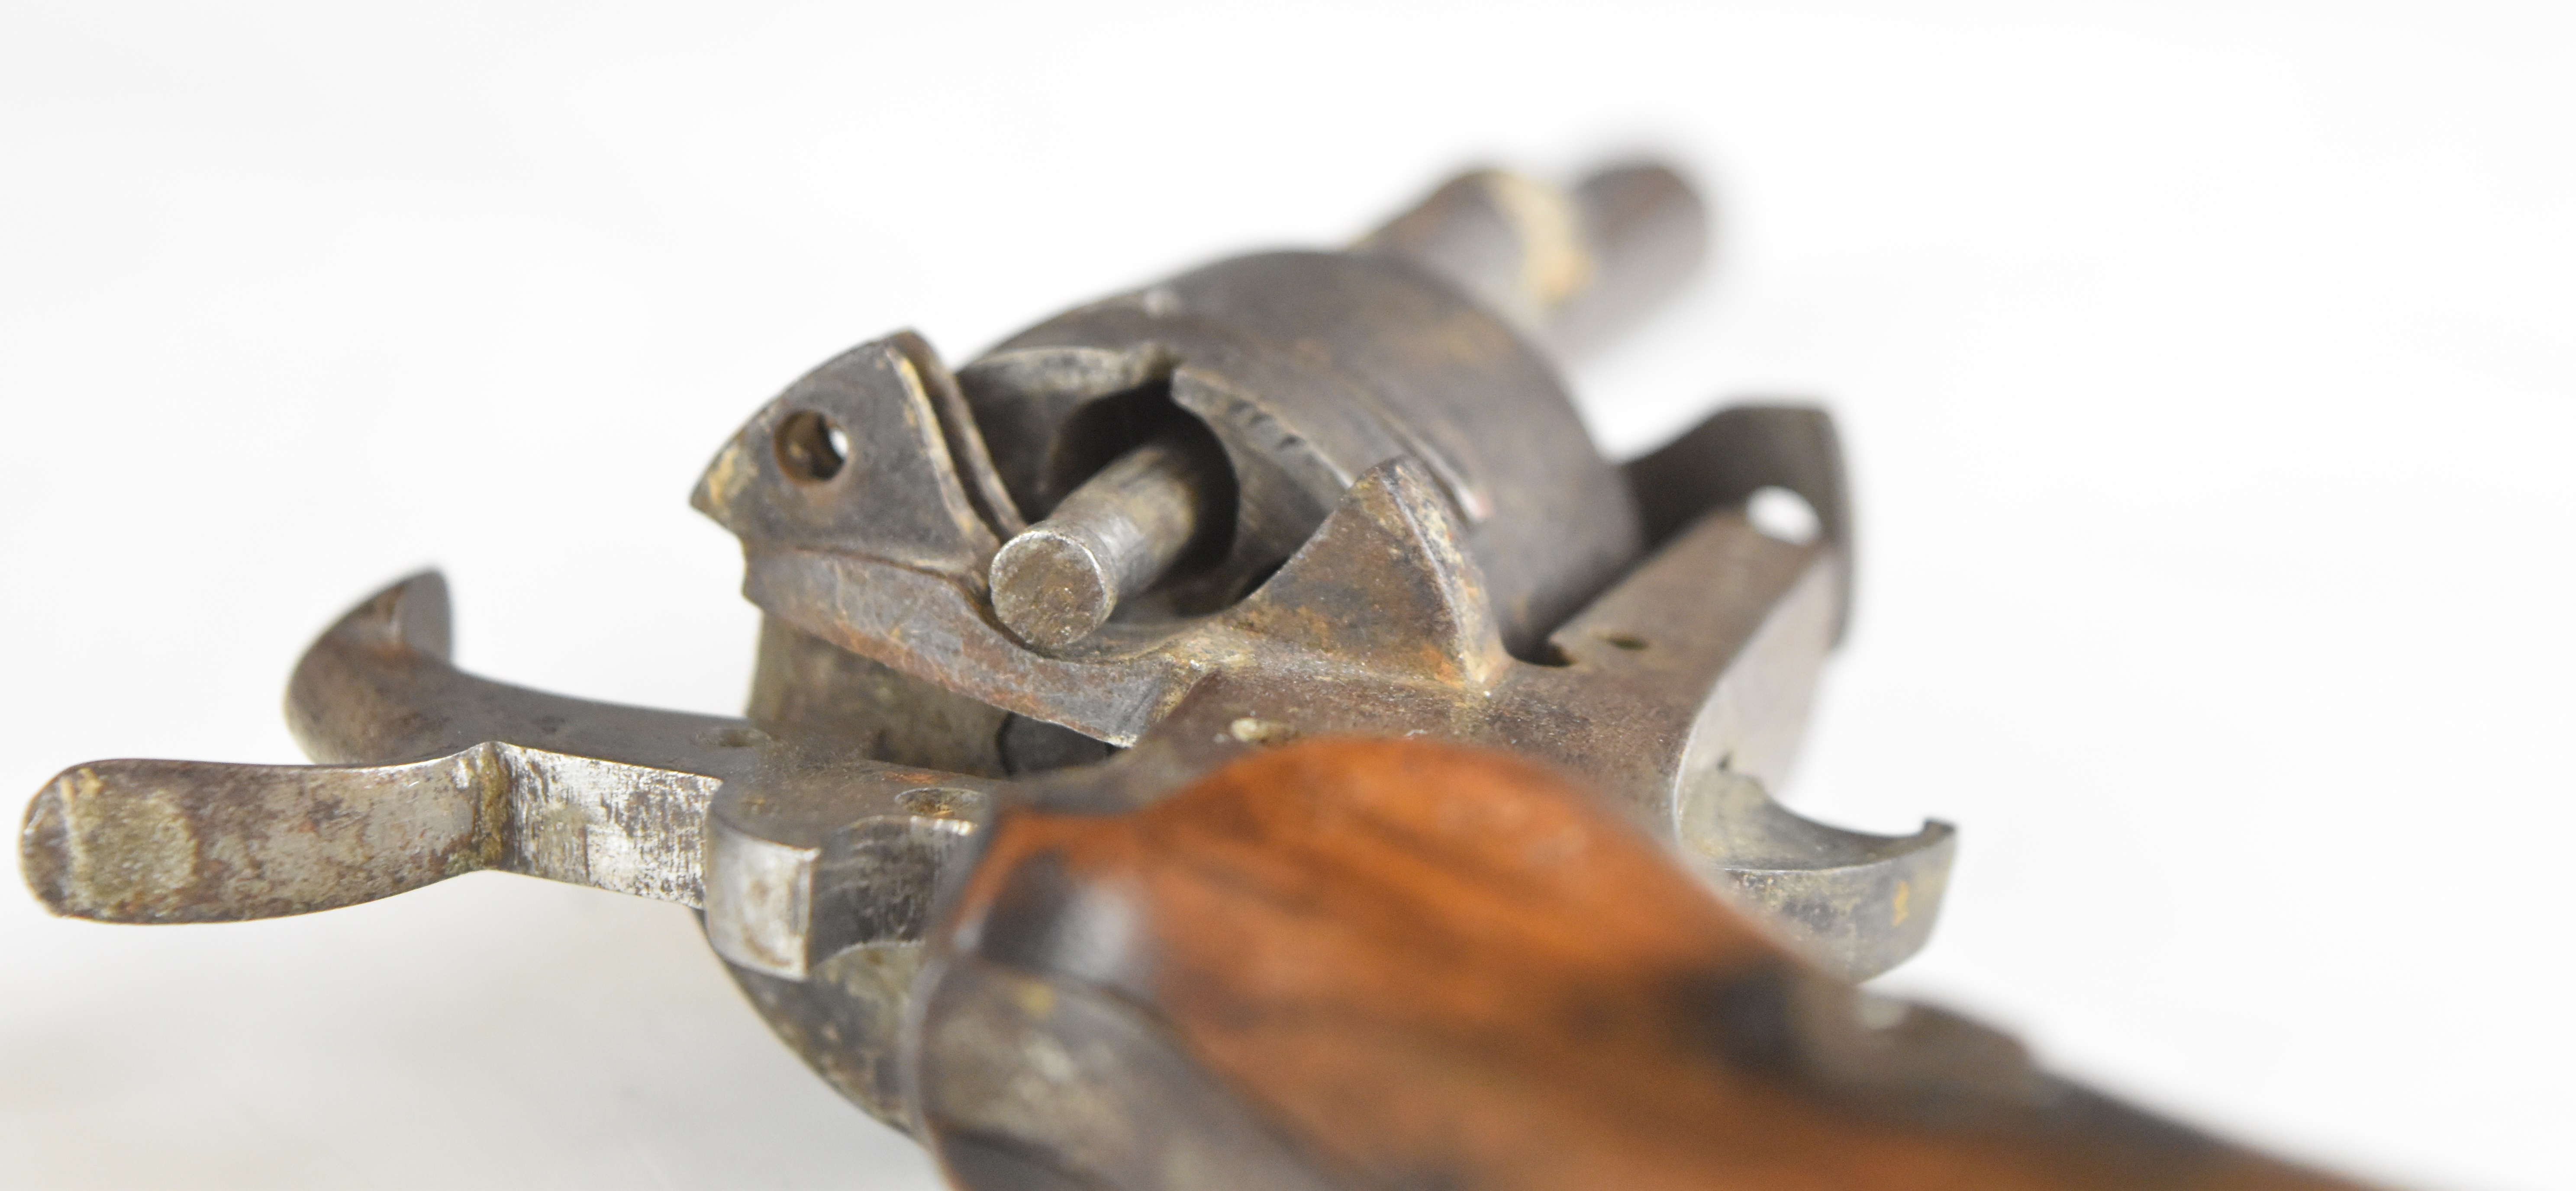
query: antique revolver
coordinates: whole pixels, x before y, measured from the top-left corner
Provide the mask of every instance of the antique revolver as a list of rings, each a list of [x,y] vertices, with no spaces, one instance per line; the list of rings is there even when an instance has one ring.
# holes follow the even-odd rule
[[[1672,171],[1616,168],[1564,190],[1495,170],[1465,174],[1345,251],[1246,255],[1066,312],[953,370],[909,332],[834,357],[761,410],[706,470],[693,503],[742,538],[748,596],[766,612],[748,715],[728,719],[591,703],[493,683],[450,666],[444,583],[416,575],[369,599],[321,636],[293,674],[287,714],[314,767],[119,760],[72,767],[36,795],[21,836],[26,879],[57,914],[172,924],[302,913],[375,899],[479,868],[518,872],[696,906],[711,945],[777,1033],[852,1102],[932,1147],[952,1181],[969,1188],[2340,1187],[2041,1074],[2011,1040],[1959,1017],[1853,989],[1921,947],[1938,912],[1954,836],[1937,822],[1906,838],[1859,835],[1800,818],[1772,801],[1851,599],[1850,509],[1831,420],[1816,408],[1736,406],[1623,467],[1603,461],[1577,419],[1551,359],[1601,338],[1666,294],[1704,254],[1703,205]],[[1812,535],[1766,533],[1746,510],[1767,489],[1796,494],[1816,515]]]

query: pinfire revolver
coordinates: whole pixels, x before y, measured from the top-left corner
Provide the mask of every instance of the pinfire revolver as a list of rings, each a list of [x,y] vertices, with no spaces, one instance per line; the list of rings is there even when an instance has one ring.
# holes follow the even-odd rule
[[[25,877],[53,912],[103,921],[176,924],[297,914],[372,900],[480,868],[518,872],[698,907],[712,947],[779,1035],[850,1101],[930,1147],[950,1180],[966,1188],[2310,1188],[2350,1186],[2223,1143],[2040,1072],[2011,1039],[1958,1016],[1853,988],[1921,948],[1940,907],[1954,833],[1867,836],[1803,819],[1772,801],[1851,601],[1851,512],[1832,421],[1818,408],[1739,405],[1624,466],[1603,461],[1577,417],[1554,363],[1642,313],[1697,265],[1707,239],[1703,204],[1672,170],[1641,164],[1559,188],[1500,171],[1466,173],[1346,250],[1249,254],[1062,313],[953,371],[911,332],[854,347],[791,385],[714,457],[692,502],[742,538],[748,597],[765,611],[749,712],[738,720],[594,703],[498,684],[452,667],[444,582],[415,575],[364,602],[315,642],[292,676],[287,715],[313,767],[113,759],[70,768],[35,796],[21,835]],[[1813,508],[1813,535],[1768,534],[1747,517],[1748,498],[1776,487]]]

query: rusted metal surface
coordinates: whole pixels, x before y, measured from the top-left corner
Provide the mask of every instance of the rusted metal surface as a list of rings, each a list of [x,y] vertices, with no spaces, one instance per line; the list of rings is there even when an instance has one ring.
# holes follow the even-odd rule
[[[94,761],[59,775],[31,805],[20,854],[31,883],[55,912],[118,922],[225,921],[300,913],[368,901],[480,868],[515,872],[698,906],[702,897],[697,859],[708,801],[725,777],[741,775],[765,736],[741,721],[590,703],[480,680],[447,665],[447,594],[439,577],[425,574],[396,585],[345,616],[309,650],[290,684],[289,719],[309,754],[339,764],[305,767],[143,760]]]
[[[1697,202],[1668,170],[1614,170],[1570,194],[1490,171],[1456,181],[1346,254],[1272,254],[1228,262],[1065,314],[1006,342],[957,374],[989,451],[941,435],[927,349],[910,336],[851,352],[790,388],[722,452],[699,489],[699,506],[744,538],[748,595],[781,624],[940,689],[1117,746],[1137,746],[1196,699],[1217,710],[1171,722],[1167,737],[1184,742],[1245,718],[1288,733],[1367,729],[1497,743],[1560,761],[1627,798],[1640,820],[1687,843],[1720,875],[1732,841],[1797,837],[1815,846],[1720,882],[1858,975],[1885,969],[1920,945],[1937,911],[1950,851],[1946,826],[1895,842],[1803,823],[1763,798],[1699,799],[1692,789],[1777,789],[1786,776],[1822,660],[1848,614],[1850,515],[1830,420],[1811,408],[1732,409],[1616,474],[1594,455],[1551,371],[1510,328],[1543,329],[1585,295],[1631,307],[1670,282],[1643,262],[1695,261],[1703,242]],[[1232,536],[1221,553],[1147,591],[1094,600],[1032,642],[1033,613],[988,582],[1016,560],[991,561],[1004,527],[976,527],[967,475],[995,475],[1020,510],[1056,509],[1135,442],[1189,429],[1221,443],[1232,472]],[[870,458],[912,456],[816,481],[780,446],[808,416],[868,430]],[[1789,488],[1818,510],[1824,533],[1814,545],[1774,543],[1732,512],[1761,487]],[[1067,579],[1032,565],[1031,587]]]
[[[695,906],[702,900],[694,854],[715,779],[487,742],[440,759],[390,766],[311,767],[144,760],[97,761],[55,777],[30,808],[22,851],[24,872],[43,900],[56,913],[105,921],[160,923],[228,921],[299,914],[374,900],[478,869],[514,872]]]
[[[1096,632],[1122,602],[1144,594],[1213,533],[1209,532],[1231,504],[1231,479],[1213,442],[1199,443],[1202,437],[1169,431],[1127,450],[1056,505],[1045,520],[1010,539],[995,556],[991,570],[994,614],[1022,641],[1041,650],[1056,651]]]
[[[1764,797],[1693,800],[1716,770],[1769,789],[1786,779],[1822,661],[1842,618],[1841,548],[1834,537],[1799,546],[1761,535],[1735,510],[1709,513],[1547,638],[1548,665],[1519,660],[1503,649],[1481,579],[1461,549],[1459,519],[1421,468],[1401,459],[1365,476],[1305,546],[1258,591],[1227,611],[1194,621],[1133,653],[1056,657],[1024,648],[982,612],[964,588],[914,570],[839,553],[752,554],[747,590],[768,608],[822,612],[814,628],[837,644],[1023,715],[1059,722],[1102,740],[1131,745],[1157,738],[1188,749],[1245,718],[1288,733],[1375,731],[1491,743],[1552,759],[1616,792],[1644,825],[1684,838],[1714,873],[1731,873],[1730,840],[1778,837],[1793,823],[1810,848],[1792,855],[1768,844],[1731,888],[1758,908],[1779,910],[1784,930],[1823,942],[1851,977],[1881,972],[1921,945],[1940,907],[1951,831],[1938,823],[1900,842],[1801,821]]]
[[[1223,446],[1235,480],[1235,522],[1226,554],[1170,587],[1164,616],[1138,617],[1140,630],[1233,602],[1303,542],[1360,474],[1392,457],[1418,459],[1468,526],[1462,545],[1484,571],[1508,646],[1530,648],[1549,626],[1614,577],[1638,547],[1637,515],[1616,474],[1591,445],[1546,355],[1431,272],[1395,257],[1314,252],[1265,254],[1221,262],[1135,293],[1081,307],[1017,335],[957,374],[986,431],[994,466],[1024,511],[1048,509],[1128,443],[1128,434],[1176,419],[1195,420]],[[755,552],[768,544],[721,514]],[[814,631],[792,609],[771,611]]]
[[[1885,838],[1809,822],[1779,805],[1819,674],[1850,613],[1851,510],[1830,418],[1799,406],[1731,408],[1624,468],[1603,460],[1583,431],[1551,356],[1598,340],[1660,297],[1705,251],[1705,208],[1671,170],[1638,165],[1563,190],[1489,170],[1462,177],[1346,252],[1276,252],[1224,261],[1048,319],[952,373],[921,337],[902,332],[835,356],[759,411],[707,467],[692,501],[743,539],[746,593],[765,613],[749,715],[738,720],[594,703],[493,683],[449,663],[447,593],[434,574],[405,580],[357,607],[313,645],[290,682],[288,720],[316,767],[103,760],[64,771],[29,806],[20,853],[31,886],[56,913],[133,923],[211,921],[300,913],[379,898],[479,868],[525,873],[701,907],[708,940],[780,1036],[850,1100],[900,1129],[937,1121],[951,1174],[973,1188],[1058,1186],[1067,1164],[1113,1187],[1378,1185],[1386,1180],[1280,1134],[1277,1107],[1088,970],[1023,964],[952,934],[941,962],[924,966],[943,893],[962,888],[999,823],[1029,816],[1127,822],[1215,772],[1305,739],[1366,735],[1499,749],[1581,776],[1619,817],[1800,957],[1782,1031],[1822,1004],[1922,947],[1939,910],[1954,844],[1946,824]],[[1920,1073],[1920,1097],[1976,1096],[1994,1047],[1924,1016],[1931,1041],[1888,1059],[1831,1029],[1790,1064]],[[1746,503],[1766,487],[1796,492],[1818,515],[1812,541],[1757,530]]]

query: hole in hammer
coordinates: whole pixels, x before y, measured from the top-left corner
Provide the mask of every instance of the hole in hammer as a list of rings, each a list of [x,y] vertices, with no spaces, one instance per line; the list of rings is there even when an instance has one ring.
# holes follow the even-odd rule
[[[775,451],[780,466],[791,478],[806,482],[827,482],[840,472],[848,459],[849,439],[843,430],[819,412],[809,410],[794,413],[780,423],[775,435]]]

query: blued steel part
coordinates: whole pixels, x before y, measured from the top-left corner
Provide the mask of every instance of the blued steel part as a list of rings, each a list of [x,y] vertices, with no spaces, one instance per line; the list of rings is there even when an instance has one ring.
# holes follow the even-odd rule
[[[1822,538],[1840,549],[1846,560],[1834,639],[1839,641],[1848,628],[1852,595],[1853,511],[1838,434],[1830,414],[1819,407],[1793,405],[1744,405],[1725,408],[1660,448],[1628,462],[1623,469],[1640,510],[1647,540],[1658,544],[1671,538],[1707,509],[1741,504],[1762,487],[1779,487],[1802,497],[1816,513]]]
[[[1055,505],[1046,518],[1003,544],[991,569],[992,602],[997,618],[1025,643],[1051,652],[1088,636],[1106,622],[1118,605],[1150,588],[1201,539],[1212,487],[1223,483],[1221,460],[1209,460],[1183,435],[1168,433],[1128,450]]]
[[[1357,476],[1397,455],[1420,459],[1467,526],[1464,544],[1484,571],[1507,647],[1521,653],[1632,561],[1640,543],[1633,501],[1587,435],[1548,359],[1503,321],[1415,265],[1387,256],[1291,252],[1243,257],[1199,269],[1139,293],[1074,310],[1022,333],[958,372],[1001,475],[1025,507],[1047,507],[1050,464],[1083,410],[1157,383],[1218,438],[1236,482],[1236,520],[1227,552],[1203,573],[1214,588],[1253,583],[1305,540]]]
[[[1324,739],[1256,750],[1128,813],[1059,814],[1034,805],[1004,812],[988,829],[984,856],[932,933],[911,1059],[927,1137],[969,1188],[1189,1186],[1201,1166],[1185,1147],[1213,1135],[1244,1151],[1269,1185],[1467,1189],[1840,1187],[1956,1191],[2351,1189],[2049,1077],[2011,1037],[1945,1011],[1867,994],[1812,970],[1676,870],[1669,853],[1607,814],[1563,776],[1500,753],[1400,740]]]
[[[1321,732],[1420,735],[1518,748],[1593,777],[1654,832],[1678,838],[1697,775],[1722,767],[1775,789],[1786,775],[1840,607],[1840,553],[1829,543],[1789,544],[1758,533],[1737,510],[1711,511],[1550,636],[1556,666],[1523,662],[1504,653],[1478,569],[1458,544],[1464,529],[1420,464],[1397,459],[1365,475],[1308,543],[1265,586],[1235,607],[1130,653],[1056,659],[1025,650],[982,616],[972,596],[927,574],[844,554],[751,549],[746,592],[785,619],[789,609],[823,609],[829,616],[802,629],[997,706],[1057,721],[1153,757]],[[1819,959],[1854,977],[1884,969],[1921,944],[1948,856],[1948,829],[1936,826],[1900,842],[1817,829],[1833,846],[1796,861],[1797,870],[1836,871],[1833,888],[1900,894],[1885,872],[1906,870],[1904,916],[1884,901],[1854,902],[1854,936],[1831,942]],[[1749,885],[1747,897],[1767,911],[1808,905],[1793,881]],[[1702,831],[1713,880],[1731,869],[1724,831]],[[1775,811],[1766,800],[1750,808],[1731,801],[1695,824]],[[1113,783],[1094,790],[1151,790],[1156,786]],[[1043,788],[1075,790],[1073,774]]]
[[[1463,173],[1355,244],[1352,251],[1397,257],[1429,270],[1561,353],[1578,352],[1611,336],[1663,299],[1696,269],[1707,251],[1706,208],[1687,182],[1666,166],[1649,163],[1604,170],[1567,189],[1497,168]]]

